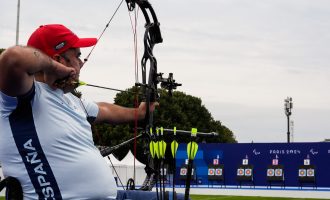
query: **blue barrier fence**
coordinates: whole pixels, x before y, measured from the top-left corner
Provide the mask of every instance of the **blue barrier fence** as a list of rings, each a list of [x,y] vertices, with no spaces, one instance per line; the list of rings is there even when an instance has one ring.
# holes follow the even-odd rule
[[[247,157],[249,164],[254,165],[254,184],[257,186],[267,186],[267,167],[272,164],[272,159],[278,158],[278,164],[284,165],[284,170],[285,186],[299,186],[298,175],[299,166],[304,165],[304,160],[309,156],[310,164],[315,166],[315,178],[317,187],[330,187],[330,143],[321,142],[317,143],[249,143],[227,144],[216,143],[212,144],[199,144],[199,149],[195,158],[194,163],[196,167],[196,173],[199,184],[209,184],[208,179],[208,165],[213,163],[213,159],[219,157],[220,164],[224,164],[225,185],[237,185],[236,179],[238,166],[242,164],[242,159]],[[180,171],[181,166],[184,164],[187,157],[186,144],[180,144],[177,154],[176,167],[176,183],[181,184],[185,182],[179,179]]]

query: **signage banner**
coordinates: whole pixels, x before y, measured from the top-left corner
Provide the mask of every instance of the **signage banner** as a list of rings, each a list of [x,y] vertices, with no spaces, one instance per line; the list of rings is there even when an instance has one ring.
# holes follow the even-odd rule
[[[330,143],[324,142],[317,142],[313,143],[237,143],[229,144],[215,143],[207,144],[203,143],[199,144],[199,148],[194,161],[196,177],[204,183],[208,184],[208,175],[209,173],[208,166],[216,162],[221,163],[224,167],[222,172],[226,179],[226,185],[237,185],[237,176],[245,176],[251,174],[253,168],[253,179],[256,186],[267,186],[267,176],[284,176],[286,187],[294,186],[299,187],[299,177],[304,176],[314,176],[318,187],[323,187],[330,188]],[[176,169],[177,177],[185,172],[179,171],[187,158],[186,148],[187,144],[180,144],[177,152]],[[269,165],[275,165],[280,163],[284,169],[267,170]],[[239,167],[243,163],[253,166],[251,170],[240,169]],[[300,169],[301,166],[314,166],[314,169]],[[215,167],[213,174],[218,174]],[[220,159],[217,161],[214,159]]]

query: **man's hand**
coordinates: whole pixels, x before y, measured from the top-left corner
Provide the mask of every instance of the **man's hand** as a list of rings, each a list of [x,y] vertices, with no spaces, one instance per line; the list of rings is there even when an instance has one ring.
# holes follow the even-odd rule
[[[141,121],[142,118],[143,120],[146,114],[147,107],[146,102],[141,102],[138,109],[138,117]],[[150,103],[149,112],[152,113],[155,111],[157,105],[158,107],[159,105],[159,103],[157,102],[152,102]]]
[[[52,66],[46,70],[45,71],[44,75],[44,79],[47,84],[54,89],[57,88],[62,89],[65,93],[71,91],[76,88],[77,77],[76,72],[74,68],[68,67],[56,61],[52,60],[52,62],[51,60]]]

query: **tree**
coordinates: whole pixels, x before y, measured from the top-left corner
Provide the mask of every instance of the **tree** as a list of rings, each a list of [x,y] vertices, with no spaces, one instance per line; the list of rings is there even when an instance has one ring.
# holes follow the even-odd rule
[[[196,128],[201,132],[215,132],[219,133],[218,137],[204,139],[199,141],[216,143],[220,142],[225,143],[232,143],[236,142],[234,135],[230,129],[222,125],[220,121],[214,120],[210,113],[202,103],[201,99],[184,93],[175,91],[172,96],[169,96],[165,90],[160,90],[160,105],[154,113],[154,127],[174,128],[174,125],[177,129],[184,130],[191,130],[191,128]],[[116,145],[134,136],[134,123],[114,126],[108,125],[96,125],[95,130],[94,139],[96,144],[105,145]],[[135,98],[136,88],[132,88],[125,92],[121,92],[116,95],[115,100],[116,104],[129,107],[134,107]],[[139,139],[137,147],[137,158],[142,162],[144,162],[143,149],[143,144]],[[124,147],[119,151],[114,153],[120,159],[124,157],[128,151],[129,148],[133,149],[133,145]],[[177,139],[180,143],[188,142],[190,137],[184,136],[178,136]],[[173,138],[169,136],[165,138],[168,144],[169,144]],[[141,126],[141,122],[139,122],[139,126]]]
[[[2,52],[6,50],[2,48],[0,48],[0,56]]]

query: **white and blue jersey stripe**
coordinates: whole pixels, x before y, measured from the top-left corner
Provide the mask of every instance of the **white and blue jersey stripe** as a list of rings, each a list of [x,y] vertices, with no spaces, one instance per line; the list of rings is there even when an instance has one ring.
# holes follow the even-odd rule
[[[94,199],[111,199],[116,197],[116,185],[111,171],[95,146],[92,138],[90,125],[86,119],[86,114],[79,99],[71,94],[64,94],[62,90],[53,90],[45,84],[40,82],[35,82],[34,87],[31,92],[23,97],[10,97],[0,92],[0,160],[2,164],[4,175],[17,178],[23,187],[24,199]],[[94,102],[83,101],[84,105],[89,116],[97,116],[98,110],[98,106]]]

